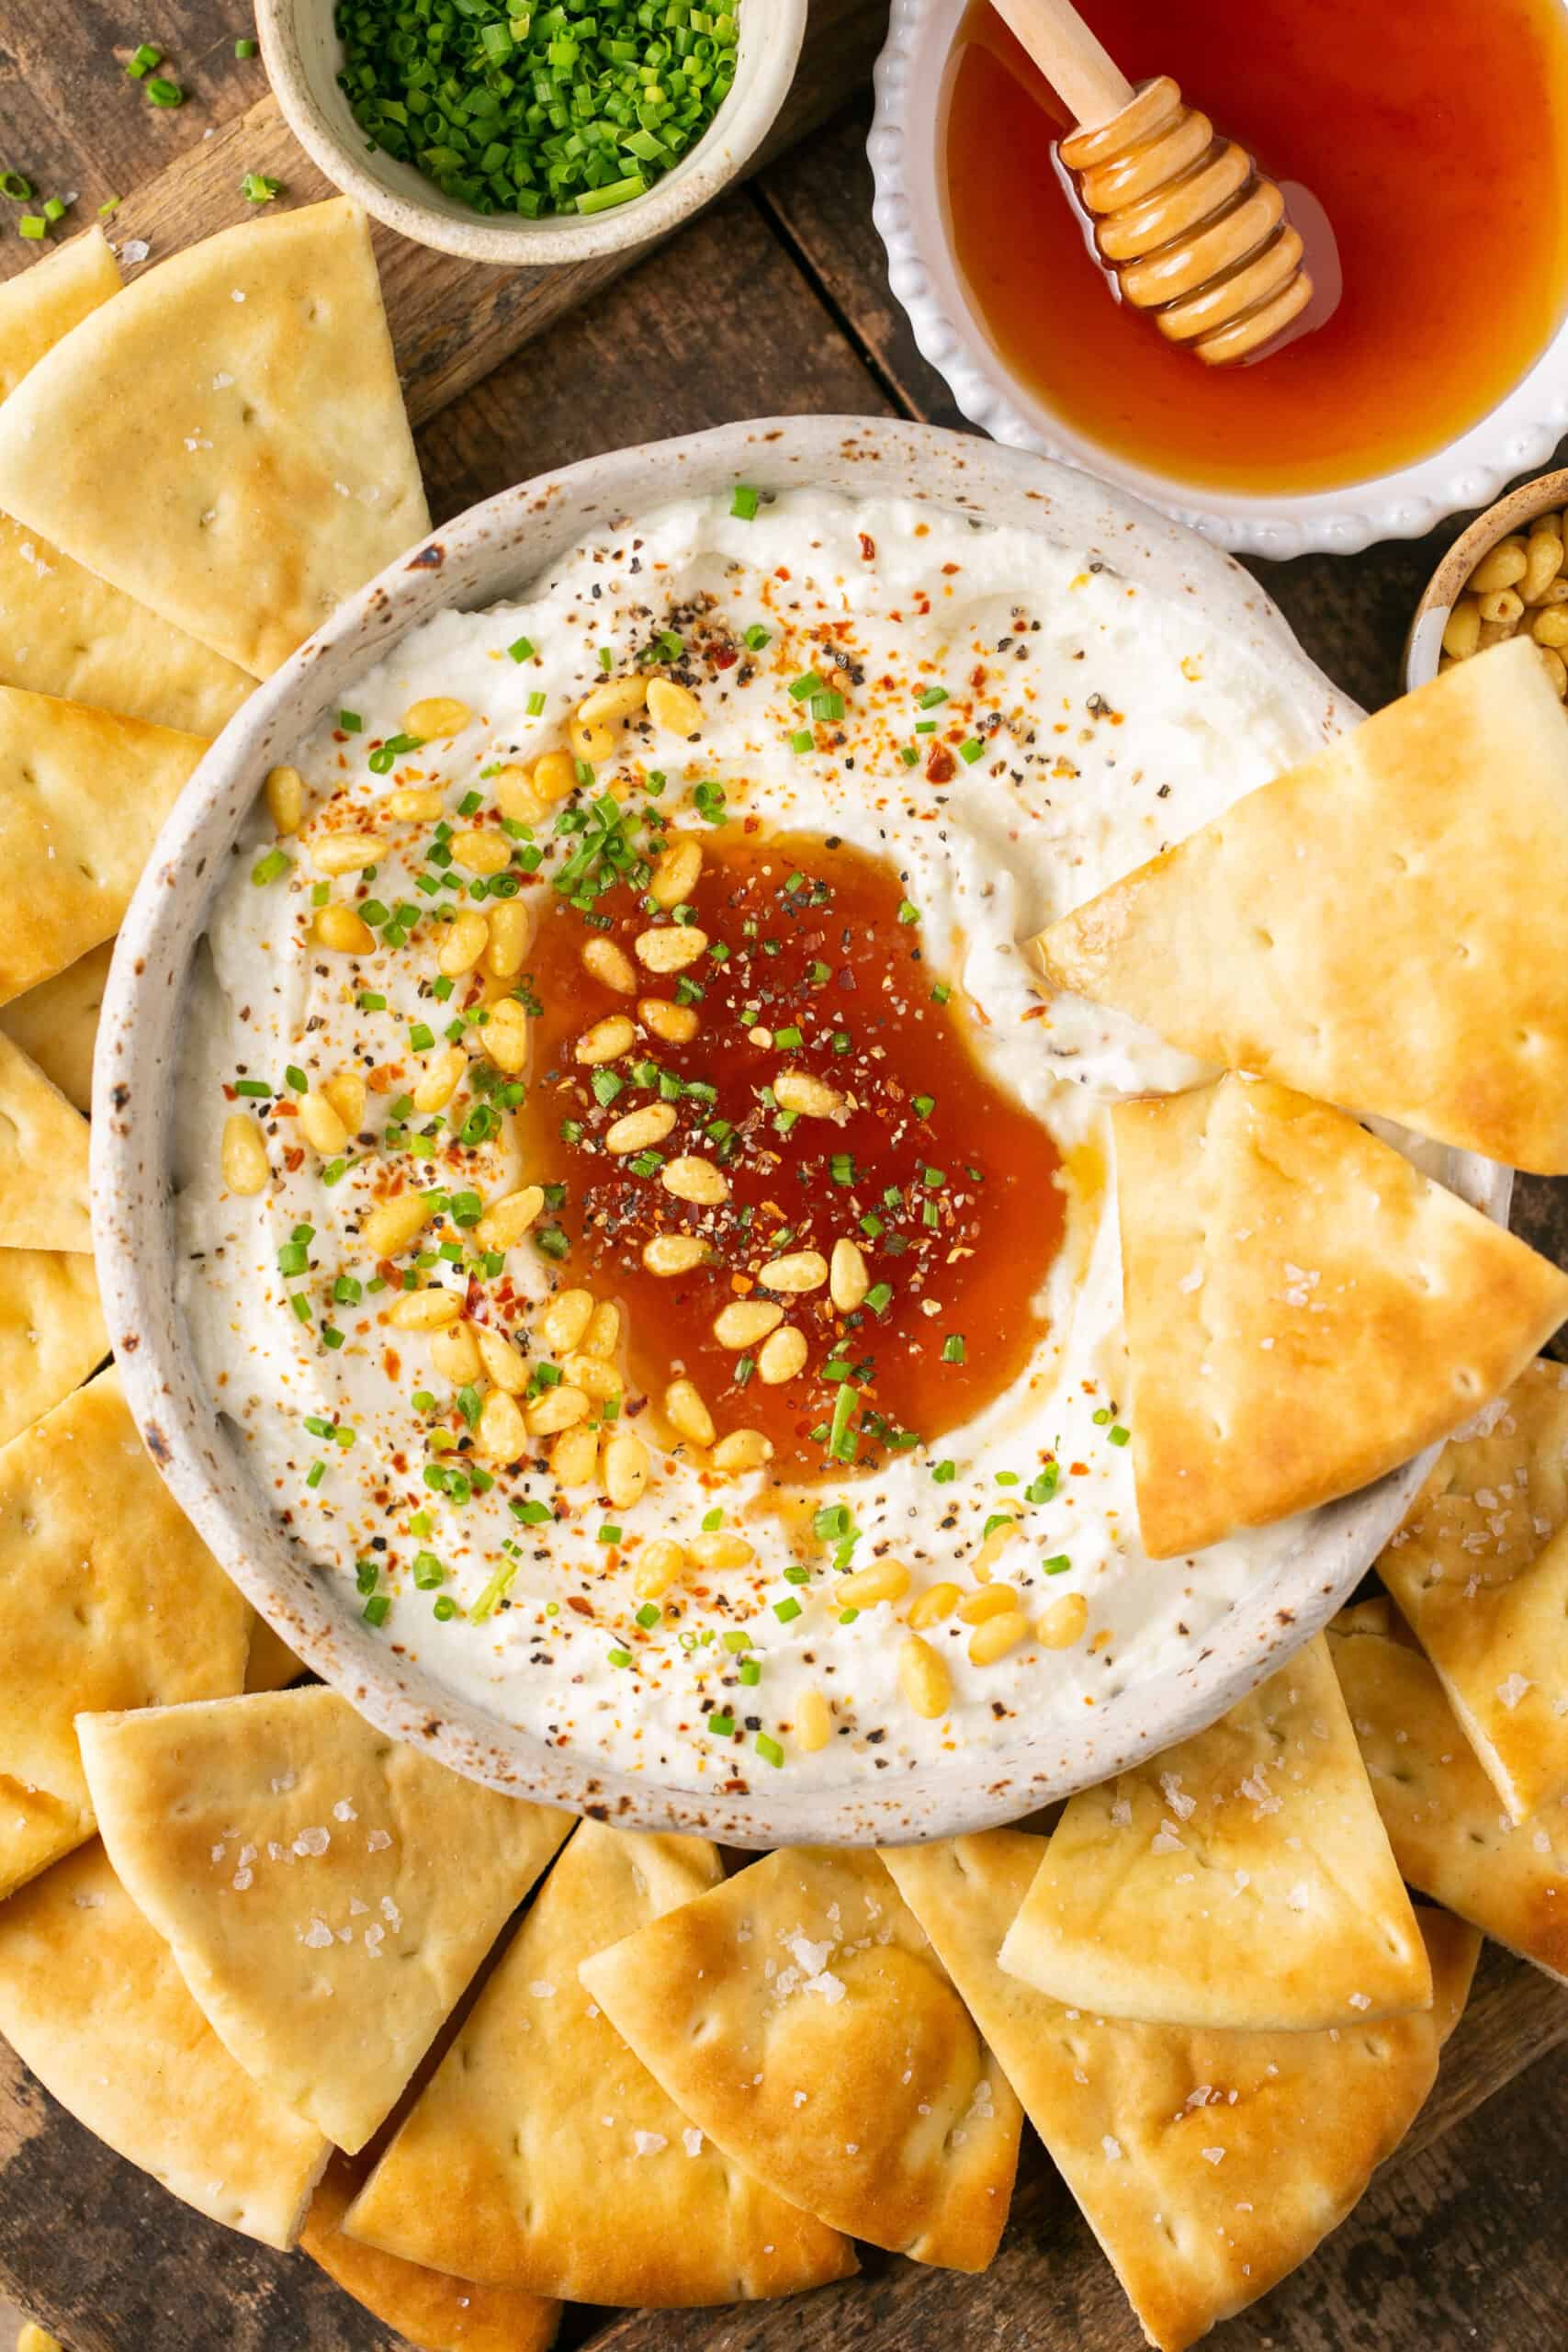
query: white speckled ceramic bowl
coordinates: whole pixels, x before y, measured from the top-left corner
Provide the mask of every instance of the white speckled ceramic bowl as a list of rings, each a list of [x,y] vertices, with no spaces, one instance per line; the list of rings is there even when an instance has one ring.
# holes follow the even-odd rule
[[[593,459],[502,493],[440,531],[354,598],[246,703],[197,769],[163,833],[121,933],[100,1025],[92,1135],[96,1232],[106,1311],[132,1410],[178,1501],[248,1597],[303,1659],[391,1735],[422,1742],[449,1765],[494,1785],[635,1826],[698,1830],[736,1844],[895,1841],[973,1829],[1015,1817],[1163,1747],[1210,1721],[1325,1622],[1393,1531],[1425,1464],[1417,1463],[1314,1518],[1297,1549],[1182,1665],[1111,1692],[1086,1720],[1013,1733],[992,1750],[908,1773],[877,1772],[833,1792],[793,1792],[785,1772],[744,1794],[702,1793],[604,1770],[594,1755],[555,1748],[446,1689],[433,1671],[401,1661],[282,1531],[198,1377],[175,1292],[170,1167],[172,1116],[186,980],[219,878],[265,774],[404,632],[445,606],[477,607],[516,594],[578,539],[676,495],[727,492],[735,481],[916,496],[983,519],[1062,536],[1166,596],[1200,599],[1208,619],[1255,652],[1314,729],[1350,722],[1358,715],[1301,652],[1275,608],[1240,567],[1149,509],[1067,468],[919,424],[800,417],[738,425]],[[1447,1170],[1461,1190],[1501,1217],[1510,1184],[1505,1170],[1453,1157]]]
[[[875,181],[874,218],[887,251],[890,284],[907,311],[922,355],[942,374],[964,414],[998,440],[1089,468],[1232,549],[1281,559],[1310,551],[1352,553],[1381,538],[1419,537],[1453,513],[1483,504],[1521,469],[1546,462],[1568,424],[1568,319],[1564,319],[1525,376],[1490,413],[1444,449],[1420,461],[1337,491],[1259,496],[1192,486],[1126,461],[1055,415],[1006,368],[964,288],[942,214],[940,152],[950,59],[969,0],[893,0],[889,36],[876,69],[876,113],[868,146]],[[1179,56],[1179,17],[1171,20]]]
[[[740,7],[734,86],[704,138],[641,198],[598,214],[528,219],[482,214],[446,195],[415,168],[369,145],[336,82],[344,53],[334,28],[334,0],[256,0],[256,24],[268,78],[292,131],[324,175],[375,218],[412,241],[470,260],[513,266],[570,264],[632,248],[668,233],[736,177],[769,130],[791,85],[805,31],[808,0],[752,0]]]

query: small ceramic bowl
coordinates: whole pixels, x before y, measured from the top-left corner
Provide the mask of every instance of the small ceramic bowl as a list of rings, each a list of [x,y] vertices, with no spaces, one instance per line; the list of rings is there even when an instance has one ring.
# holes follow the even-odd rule
[[[1568,505],[1568,470],[1551,471],[1517,486],[1487,509],[1453,542],[1434,573],[1417,606],[1406,645],[1404,675],[1407,691],[1428,682],[1438,674],[1443,632],[1452,608],[1478,563],[1499,541],[1516,532],[1525,533],[1537,516]]]
[[[874,218],[887,252],[890,284],[908,315],[919,348],[944,378],[964,414],[998,440],[1089,468],[1233,550],[1284,560],[1310,550],[1349,554],[1381,538],[1420,537],[1453,513],[1481,505],[1522,469],[1547,461],[1568,425],[1568,318],[1518,383],[1488,414],[1444,449],[1416,463],[1340,490],[1298,494],[1251,494],[1193,487],[1126,460],[1056,417],[1004,366],[966,293],[951,246],[942,209],[941,156],[951,59],[968,0],[893,0],[889,35],[876,69],[876,112],[868,147],[875,182]]]
[[[1091,550],[1160,597],[1200,605],[1212,624],[1260,665],[1274,691],[1314,737],[1359,716],[1300,650],[1277,609],[1238,565],[1141,503],[1076,471],[964,435],[900,422],[801,416],[763,420],[596,458],[500,494],[439,531],[355,596],[247,701],[198,766],[158,842],[121,931],[100,1021],[92,1133],[96,1245],[105,1308],[130,1409],[177,1499],[226,1569],[296,1653],[383,1729],[488,1784],[635,1827],[697,1831],[739,1846],[889,1842],[956,1834],[1014,1819],[1161,1750],[1212,1721],[1324,1623],[1393,1532],[1432,1455],[1306,1519],[1280,1561],[1176,1665],[1106,1690],[1089,1716],[1013,1725],[995,1745],[908,1771],[851,1775],[818,1789],[777,1785],[741,1795],[607,1770],[592,1748],[560,1748],[451,1688],[376,1636],[348,1593],[287,1535],[200,1374],[176,1293],[172,1192],[174,1110],[189,977],[213,898],[266,774],[411,629],[446,608],[477,608],[520,594],[574,543],[675,497],[728,494],[736,481],[919,500]],[[1447,1154],[1438,1171],[1495,1217],[1506,1216],[1510,1173],[1465,1155]]]
[[[515,266],[543,266],[579,262],[630,248],[668,233],[736,177],[770,129],[791,85],[804,35],[809,0],[744,0],[739,9],[737,67],[733,86],[704,139],[642,197],[592,217],[566,214],[537,220],[480,213],[446,195],[415,168],[368,144],[336,82],[344,56],[334,27],[333,0],[257,0],[255,15],[263,58],[275,94],[292,131],[325,175],[376,219],[412,241],[472,261]]]

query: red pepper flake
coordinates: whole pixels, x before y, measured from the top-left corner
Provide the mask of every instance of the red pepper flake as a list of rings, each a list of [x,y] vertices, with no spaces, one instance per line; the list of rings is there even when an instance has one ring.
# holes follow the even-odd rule
[[[860,552],[863,560],[870,562],[875,560],[876,550],[874,539],[867,533],[860,532],[858,536]]]
[[[926,762],[925,774],[928,782],[938,785],[951,781],[956,773],[956,763],[951,752],[945,744],[938,742],[932,744]]]

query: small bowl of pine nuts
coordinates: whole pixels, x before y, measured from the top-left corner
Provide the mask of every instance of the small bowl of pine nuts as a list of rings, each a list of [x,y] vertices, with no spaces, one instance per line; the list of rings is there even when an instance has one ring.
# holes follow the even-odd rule
[[[1408,690],[1423,684],[1459,660],[1515,635],[1528,634],[1540,650],[1558,693],[1568,701],[1568,469],[1562,469],[1517,486],[1481,514],[1447,551],[1418,605],[1406,650],[1404,680]]]

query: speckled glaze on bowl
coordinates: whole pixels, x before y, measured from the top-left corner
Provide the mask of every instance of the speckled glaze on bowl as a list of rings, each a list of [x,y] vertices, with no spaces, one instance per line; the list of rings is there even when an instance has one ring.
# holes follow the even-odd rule
[[[1420,1461],[1318,1516],[1297,1548],[1187,1662],[1109,1695],[1089,1720],[1016,1733],[989,1752],[818,1792],[791,1791],[787,1770],[742,1793],[697,1792],[606,1770],[592,1754],[558,1749],[447,1690],[432,1670],[399,1659],[278,1525],[197,1374],[175,1286],[170,1168],[172,1111],[186,977],[229,853],[267,771],[409,629],[448,605],[470,609],[517,594],[575,541],[675,496],[726,492],[739,479],[772,491],[801,486],[921,498],[980,519],[1066,537],[1160,594],[1200,601],[1209,621],[1254,652],[1313,728],[1347,724],[1358,715],[1300,651],[1279,613],[1240,567],[1149,509],[1067,468],[926,426],[850,418],[762,420],[596,458],[506,492],[442,529],[357,595],[244,706],[200,764],[160,838],[119,938],[101,1020],[92,1126],[95,1230],[105,1306],[127,1394],[146,1442],[182,1507],[250,1600],[308,1664],[392,1736],[420,1742],[453,1768],[500,1788],[631,1826],[702,1832],[738,1845],[891,1842],[956,1833],[1010,1820],[1164,1747],[1211,1721],[1325,1622],[1393,1531],[1425,1465]],[[1503,1216],[1510,1181],[1505,1170],[1453,1156],[1447,1171],[1466,1195]]]

